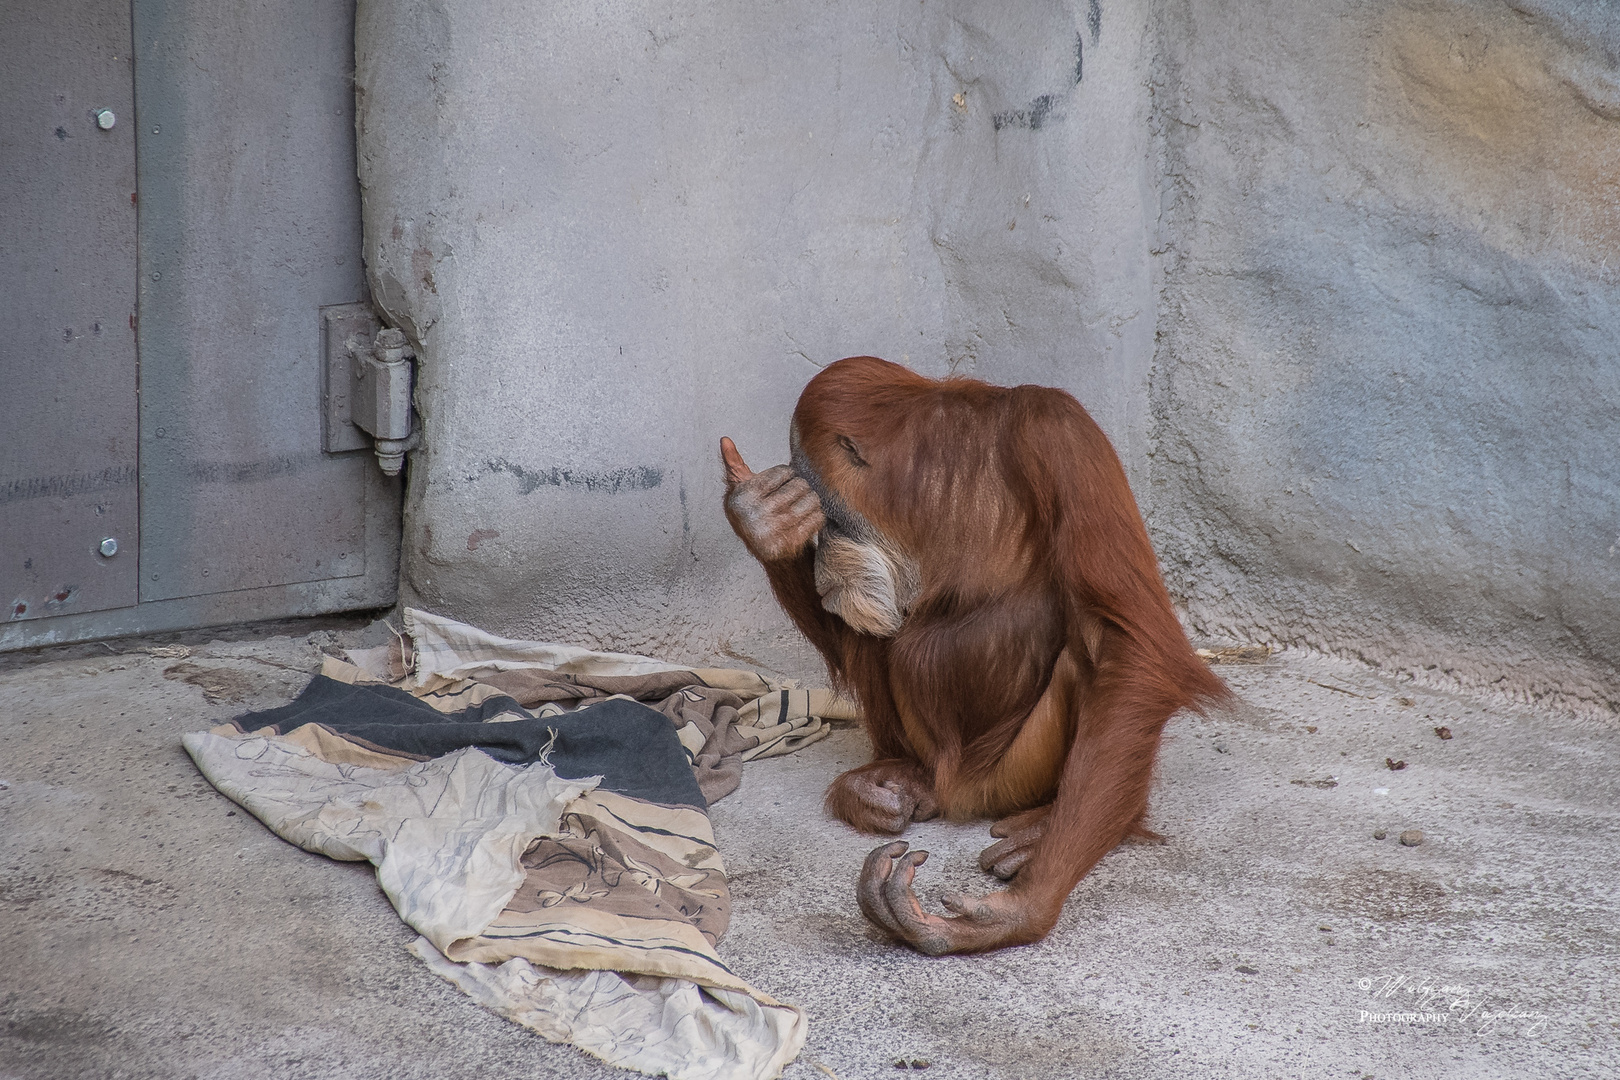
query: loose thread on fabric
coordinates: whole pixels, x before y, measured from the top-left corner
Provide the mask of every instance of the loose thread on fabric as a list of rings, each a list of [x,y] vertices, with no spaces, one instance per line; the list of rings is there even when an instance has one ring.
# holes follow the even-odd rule
[[[547,727],[547,732],[549,737],[546,743],[537,751],[537,762],[546,769],[554,770],[549,757],[553,749],[558,736],[558,729]]]

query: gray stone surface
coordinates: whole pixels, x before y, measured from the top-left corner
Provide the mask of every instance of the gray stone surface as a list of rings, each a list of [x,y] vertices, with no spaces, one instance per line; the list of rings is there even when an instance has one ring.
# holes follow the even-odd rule
[[[361,1],[357,21],[360,161],[370,277],[378,302],[421,341],[425,446],[412,458],[403,594],[493,629],[694,656],[713,651],[767,658],[791,648],[759,574],[720,520],[716,437],[729,432],[755,464],[782,461],[790,404],[818,366],[847,353],[877,353],[924,370],[1067,386],[1092,410],[1120,448],[1178,594],[1202,634],[1318,647],[1425,679],[1610,714],[1620,701],[1620,490],[1610,463],[1620,422],[1620,267],[1608,267],[1620,232],[1620,33],[1607,0],[1279,0],[869,4],[453,5]]]
[[[1155,115],[1164,139],[1164,275],[1153,396],[1156,439],[1150,518],[1171,583],[1202,632],[1327,648],[1433,681],[1487,686],[1601,713],[1620,707],[1620,476],[1613,467],[1620,424],[1620,21],[1602,0],[1357,2],[1200,4],[1164,3]]]
[[[1081,884],[1046,942],[985,957],[929,959],[884,942],[859,917],[851,881],[870,841],[825,818],[818,807],[826,781],[867,754],[863,736],[849,728],[795,756],[748,765],[742,788],[712,811],[736,901],[722,954],[745,978],[809,1011],[811,1040],[787,1080],[896,1076],[895,1059],[929,1062],[931,1076],[1036,1080],[1078,1077],[1611,1077],[1620,1072],[1620,904],[1612,874],[1620,848],[1614,726],[1420,688],[1348,663],[1292,652],[1263,665],[1221,667],[1246,705],[1220,718],[1172,722],[1151,814],[1168,844],[1120,848]],[[206,785],[179,747],[179,735],[293,696],[327,644],[356,644],[357,630],[193,643],[190,656],[156,656],[139,640],[4,662],[0,678],[0,1078],[439,1078],[628,1076],[484,1012],[403,951],[410,937],[364,867],[306,854],[281,841]],[[988,838],[983,823],[928,823],[912,836],[934,854],[919,876],[926,904],[950,887],[987,888],[972,860]],[[1446,1022],[1363,1022],[1360,1013],[1443,1012]],[[1422,1007],[1406,986],[1461,986]],[[1403,848],[1397,835],[1421,829],[1422,844]]]
[[[412,458],[404,573],[406,596],[501,632],[586,638],[611,646],[693,655],[719,648],[754,656],[774,647],[781,627],[762,577],[719,515],[718,436],[730,433],[757,466],[786,460],[787,419],[801,386],[822,365],[851,353],[877,354],[924,370],[1066,386],[1090,406],[1144,481],[1155,302],[1148,239],[1155,205],[1148,124],[1146,3],[1118,4],[1092,18],[1087,3],[873,5],[858,2],[579,5],[362,3],[357,22],[360,163],[369,268],[375,299],[422,343],[418,396],[426,443]]]

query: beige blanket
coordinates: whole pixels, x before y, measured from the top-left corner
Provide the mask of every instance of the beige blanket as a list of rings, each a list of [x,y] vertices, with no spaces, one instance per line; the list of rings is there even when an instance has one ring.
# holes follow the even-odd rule
[[[217,787],[291,842],[334,858],[370,860],[401,917],[422,934],[411,950],[438,973],[484,1004],[550,1039],[574,1044],[616,1065],[675,1078],[771,1079],[796,1056],[806,1036],[803,1013],[748,985],[727,968],[716,947],[729,921],[729,892],[705,807],[738,787],[744,760],[792,752],[829,733],[828,720],[855,718],[852,707],[828,691],[804,690],[740,670],[685,668],[642,657],[506,639],[412,609],[395,646],[331,660],[297,703],[185,737],[192,758]]]

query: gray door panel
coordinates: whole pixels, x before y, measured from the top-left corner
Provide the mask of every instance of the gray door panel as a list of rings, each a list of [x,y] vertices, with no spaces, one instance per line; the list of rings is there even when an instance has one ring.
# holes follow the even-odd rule
[[[0,400],[0,605],[0,625],[135,604],[138,551],[136,351],[135,334],[136,187],[129,4],[101,1],[93,4],[6,4],[0,33]],[[99,127],[96,112],[110,109],[111,128]],[[116,554],[100,555],[102,540],[116,540]]]
[[[13,420],[0,413],[0,603],[17,600],[0,612],[0,650],[67,640],[388,605],[396,595],[401,484],[382,475],[367,448],[323,452],[323,308],[366,302],[354,144],[353,0],[273,0],[242,6],[187,0],[59,0],[56,4],[5,2],[0,46],[0,251],[0,386]],[[103,132],[90,114],[97,105],[113,108],[118,122]],[[101,539],[117,536],[118,554],[99,555]]]
[[[137,159],[141,197],[140,250],[142,397],[141,523],[148,542],[141,566],[141,599],[150,601],[359,575],[365,572],[363,485],[367,455],[321,453],[321,308],[365,297],[353,123],[353,8],[330,0],[291,0],[231,7],[230,19],[208,17],[220,6],[207,0],[136,0],[136,89],[142,127]]]

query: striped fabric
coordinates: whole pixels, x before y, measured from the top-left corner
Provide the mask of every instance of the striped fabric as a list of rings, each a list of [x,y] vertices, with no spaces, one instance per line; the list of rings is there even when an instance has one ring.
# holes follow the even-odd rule
[[[742,761],[792,752],[829,733],[828,720],[856,718],[851,705],[827,691],[802,689],[741,670],[684,668],[641,657],[505,639],[414,609],[394,647],[330,660],[296,702],[185,737],[185,746],[208,780],[288,841],[338,859],[370,859],[399,914],[421,934],[411,951],[483,1004],[555,1041],[569,1042],[614,1064],[672,1078],[772,1079],[796,1056],[806,1036],[804,1013],[751,987],[728,968],[715,949],[730,920],[729,891],[705,807],[735,787]]]

